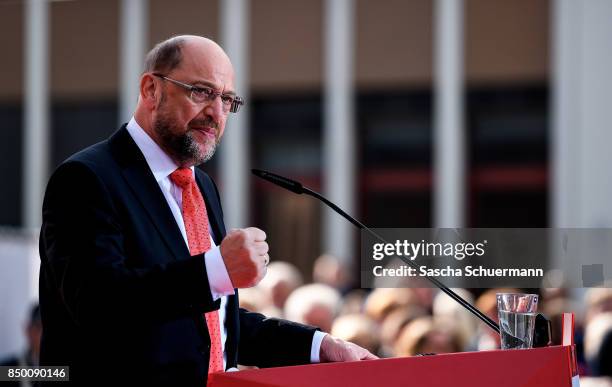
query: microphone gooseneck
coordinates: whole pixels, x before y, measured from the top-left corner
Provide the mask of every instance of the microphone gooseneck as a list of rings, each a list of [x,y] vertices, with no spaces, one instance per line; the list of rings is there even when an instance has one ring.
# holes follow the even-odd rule
[[[265,171],[256,169],[251,169],[254,175],[297,194],[306,194],[316,198],[324,203],[361,230],[365,230],[370,234],[383,243],[389,243],[369,228],[348,214],[339,207],[317,192],[305,187],[300,183],[294,180]],[[477,317],[496,332],[499,332],[499,325],[494,321],[483,313],[452,290],[435,278],[428,276],[423,276],[428,280],[445,293]],[[417,264],[404,256],[400,256],[403,262],[418,270]]]

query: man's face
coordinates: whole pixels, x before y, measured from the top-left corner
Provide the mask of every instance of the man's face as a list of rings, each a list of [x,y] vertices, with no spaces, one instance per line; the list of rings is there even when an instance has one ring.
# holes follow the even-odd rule
[[[153,116],[153,130],[161,147],[181,166],[185,167],[200,164],[208,160],[212,157],[224,131],[228,113],[224,111],[222,103],[220,98],[202,103],[196,103],[191,100],[190,91],[168,81],[157,78],[161,88],[161,95]],[[215,46],[201,46],[197,44],[187,44],[183,49],[183,59],[180,65],[169,73],[163,75],[181,82],[202,87],[211,87],[216,91],[227,93],[234,92],[233,85],[233,70],[230,62],[222,51]]]

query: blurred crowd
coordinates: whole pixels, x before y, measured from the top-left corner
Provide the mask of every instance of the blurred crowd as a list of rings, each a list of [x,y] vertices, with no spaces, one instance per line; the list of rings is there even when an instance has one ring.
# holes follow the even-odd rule
[[[388,288],[366,289],[352,288],[349,273],[340,260],[330,255],[321,255],[314,263],[311,283],[305,283],[301,272],[291,263],[280,261],[270,262],[266,276],[258,286],[240,291],[240,306],[273,317],[280,317],[319,327],[335,336],[358,344],[381,357],[394,357],[499,349],[500,335],[478,320],[448,296],[434,288]],[[553,344],[561,344],[561,319],[564,312],[577,311],[575,337],[582,387],[612,387],[612,292],[612,288],[589,288],[579,306],[563,287],[550,286],[539,290],[540,298],[538,310],[551,319],[553,328]],[[34,305],[24,326],[28,347],[22,352],[0,361],[0,365],[37,365],[42,327],[38,306]],[[498,322],[496,292],[534,292],[524,289],[499,288],[495,289],[453,289],[460,295],[494,320]]]
[[[274,317],[280,317],[317,326],[333,335],[356,343],[382,357],[412,356],[420,354],[491,350],[500,348],[500,336],[444,293],[430,287],[414,288],[399,288],[355,289],[351,287],[350,275],[339,259],[330,255],[323,255],[315,260],[312,272],[312,283],[305,283],[301,272],[291,263],[280,261],[269,263],[267,277],[256,287],[240,291],[240,303],[242,307]],[[575,336],[582,386],[612,386],[612,320],[612,288],[589,288],[579,306],[555,279],[548,278],[548,287],[537,290],[540,295],[538,310],[546,315],[553,323],[553,344],[561,344],[561,322],[563,312],[576,312]],[[453,289],[462,297],[477,307],[493,320],[498,321],[496,293],[507,292],[534,292],[534,289],[497,288],[493,289]]]

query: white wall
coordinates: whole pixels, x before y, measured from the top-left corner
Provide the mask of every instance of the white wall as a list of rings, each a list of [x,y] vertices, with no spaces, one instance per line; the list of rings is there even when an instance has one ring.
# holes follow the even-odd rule
[[[556,0],[551,6],[552,20],[551,43],[552,47],[551,116],[551,164],[552,168],[551,203],[551,223],[554,227],[567,228],[612,228],[612,153],[610,149],[612,142],[612,78],[609,73],[612,68],[612,51],[609,46],[612,39],[612,0]],[[576,300],[583,300],[585,289],[574,289],[573,293]],[[553,261],[558,259],[563,253],[553,249]]]
[[[558,0],[553,3],[553,26],[551,42],[553,46],[552,78],[552,163],[554,175],[552,189],[552,224],[557,227],[612,227],[612,153],[610,149],[612,142],[612,78],[609,73],[612,68],[612,51],[610,44],[612,40],[612,0]]]
[[[39,259],[37,244],[37,237],[33,234],[28,234],[11,230],[0,229],[0,359],[8,355],[24,349],[26,344],[23,329],[32,304],[38,300],[38,289]]]

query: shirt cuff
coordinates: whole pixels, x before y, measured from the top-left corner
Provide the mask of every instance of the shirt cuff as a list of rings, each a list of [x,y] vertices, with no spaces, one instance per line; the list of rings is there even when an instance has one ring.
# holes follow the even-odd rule
[[[311,353],[310,357],[311,363],[319,363],[320,361],[320,349],[322,342],[323,338],[327,335],[327,333],[320,331],[315,331],[312,341]]]
[[[234,288],[226,268],[218,246],[217,246],[205,253],[205,265],[209,284],[213,301],[215,301],[222,297],[234,294]]]

